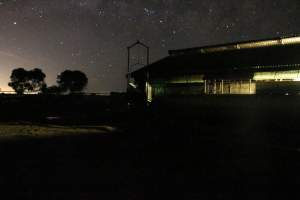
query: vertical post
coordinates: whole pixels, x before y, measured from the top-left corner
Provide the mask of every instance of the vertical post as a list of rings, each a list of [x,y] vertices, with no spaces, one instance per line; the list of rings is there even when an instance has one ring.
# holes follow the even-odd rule
[[[148,100],[149,88],[149,73],[147,70],[146,75],[146,94]]]
[[[149,47],[147,47],[147,65],[149,65],[149,61],[150,63],[149,59],[150,60],[149,56],[150,58]]]
[[[128,56],[127,65],[128,63],[127,70],[127,90],[129,88],[130,76],[130,47],[127,47],[127,52],[128,50],[127,54]]]
[[[207,94],[207,83],[205,79],[204,82],[204,94]]]
[[[242,80],[240,80],[239,85],[239,94],[242,94],[243,93],[242,88]]]
[[[222,80],[221,83],[221,93],[224,94],[224,80]]]
[[[214,80],[214,94],[218,93],[217,92],[217,89],[216,80]]]
[[[210,81],[208,81],[207,84],[207,94],[210,94]]]
[[[147,70],[146,77],[146,93],[147,101],[150,102],[152,101],[152,91],[151,86],[149,80],[149,73]]]
[[[249,94],[251,94],[252,81],[253,80],[249,79]]]
[[[127,47],[128,55],[128,67],[127,71],[129,74],[130,68],[130,47]]]

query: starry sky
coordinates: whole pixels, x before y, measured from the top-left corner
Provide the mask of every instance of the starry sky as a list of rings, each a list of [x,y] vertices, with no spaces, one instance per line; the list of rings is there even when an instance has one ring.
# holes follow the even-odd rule
[[[244,40],[262,39],[271,37],[288,36],[300,33],[300,0],[294,0],[50,0],[0,0],[0,89],[5,90],[12,90],[7,85],[11,70],[18,67],[23,67],[27,69],[40,68],[46,73],[47,77],[46,81],[49,86],[55,84],[56,75],[66,69],[80,70],[86,73],[89,79],[88,92],[124,91],[126,87],[125,75],[127,70],[127,47],[138,39],[150,47],[150,62],[155,61],[167,55],[167,50],[200,46]],[[139,56],[139,48],[133,51],[133,58]]]

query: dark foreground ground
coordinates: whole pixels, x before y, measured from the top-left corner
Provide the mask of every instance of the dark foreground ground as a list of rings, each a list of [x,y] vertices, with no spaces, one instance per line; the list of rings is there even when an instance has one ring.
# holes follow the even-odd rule
[[[213,97],[191,98],[173,100],[165,99],[158,103],[154,103],[150,110],[130,112],[121,124],[116,125],[122,130],[89,134],[65,135],[57,137],[37,138],[31,137],[19,138],[15,140],[3,140],[0,145],[0,181],[1,199],[146,199],[292,199],[297,199],[300,195],[300,128],[299,124],[300,110],[300,97]]]

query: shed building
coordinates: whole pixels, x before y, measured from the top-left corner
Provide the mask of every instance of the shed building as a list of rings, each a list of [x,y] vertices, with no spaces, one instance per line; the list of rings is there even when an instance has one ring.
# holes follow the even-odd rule
[[[300,37],[291,37],[287,38],[279,38],[264,40],[241,42],[220,45],[174,50],[170,50],[168,56],[129,74],[129,85],[142,92],[146,95],[148,101],[152,101],[155,97],[175,95],[231,95],[278,94],[300,94]]]

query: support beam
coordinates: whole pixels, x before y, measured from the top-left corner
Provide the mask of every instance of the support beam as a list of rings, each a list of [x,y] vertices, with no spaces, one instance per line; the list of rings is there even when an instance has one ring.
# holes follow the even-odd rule
[[[239,83],[239,90],[238,94],[242,94],[243,93],[242,88],[242,80],[240,80]]]
[[[224,80],[222,80],[221,83],[221,94],[224,94]]]
[[[216,94],[217,93],[217,89],[216,80],[214,80],[214,89],[213,93]]]
[[[206,90],[207,93],[205,94],[210,94],[210,81],[208,81],[207,86],[207,92]]]
[[[252,84],[252,80],[250,78],[249,83],[249,94],[252,94],[251,90]]]

